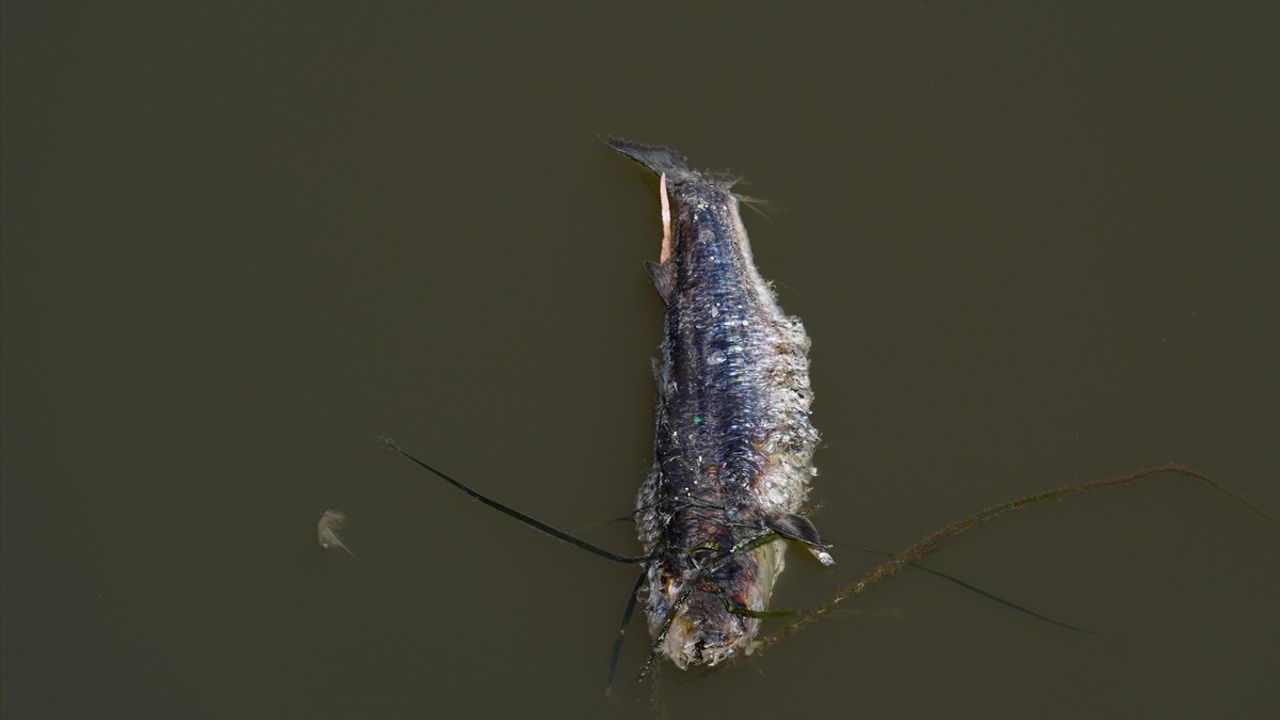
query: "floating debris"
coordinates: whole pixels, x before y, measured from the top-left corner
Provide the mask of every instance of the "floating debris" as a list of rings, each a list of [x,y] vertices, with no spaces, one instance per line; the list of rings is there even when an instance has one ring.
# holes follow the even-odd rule
[[[331,509],[327,509],[319,520],[317,528],[317,538],[320,546],[325,549],[341,548],[359,562],[361,562],[358,556],[346,546],[338,536],[336,532],[345,526],[346,516],[343,512]]]

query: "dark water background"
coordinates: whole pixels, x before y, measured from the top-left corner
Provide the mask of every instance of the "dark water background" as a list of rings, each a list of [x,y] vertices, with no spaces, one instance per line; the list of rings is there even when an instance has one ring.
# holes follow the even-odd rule
[[[651,457],[651,358],[662,312],[640,265],[656,255],[659,231],[654,181],[595,142],[609,133],[675,146],[702,166],[745,173],[747,191],[782,207],[770,220],[747,217],[760,267],[812,335],[822,529],[836,539],[895,548],[974,510],[1028,492],[1171,460],[1185,461],[1280,513],[1280,82],[1280,6],[1270,3],[1011,4],[972,11],[933,3],[839,10],[663,7],[486,9],[423,3],[374,10],[357,4],[3,3],[3,525],[2,711],[6,717],[644,717],[652,712],[646,688],[602,696],[607,654],[633,573],[549,540],[460,496],[369,441],[382,432],[511,504],[570,528],[625,514]],[[810,628],[753,662],[691,683],[669,667],[662,677],[665,712],[690,717],[1273,717],[1280,705],[1280,537],[1253,515],[1190,480],[1168,478],[1030,510],[970,534],[930,560],[935,566],[1098,634],[1065,633],[926,576],[906,574],[859,598],[856,614]],[[830,571],[793,552],[775,606],[813,607],[876,561],[845,548]],[[344,537],[364,562],[316,547],[315,522],[328,506],[350,514]],[[629,528],[608,527],[589,536],[618,549],[635,548]],[[623,673],[633,674],[646,649],[640,640],[624,652]]]

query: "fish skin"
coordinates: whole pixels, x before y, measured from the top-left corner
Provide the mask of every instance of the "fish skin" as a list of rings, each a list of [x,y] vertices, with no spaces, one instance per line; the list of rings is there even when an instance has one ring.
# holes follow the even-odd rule
[[[672,150],[609,138],[605,144],[663,176],[672,206],[672,255],[665,263],[648,263],[647,269],[666,306],[661,354],[654,367],[657,386],[654,463],[637,497],[637,530],[646,552],[656,556],[647,569],[646,617],[659,652],[680,667],[715,664],[750,647],[760,620],[729,612],[724,601],[755,611],[765,611],[775,582],[784,565],[784,543],[775,541],[725,559],[724,551],[775,528],[784,537],[808,542],[823,562],[831,562],[810,523],[800,515],[814,474],[813,455],[820,436],[809,420],[812,400],[808,371],[810,342],[800,321],[782,312],[772,288],[757,272],[730,178],[690,170],[684,156]],[[670,612],[678,604],[668,630],[662,634]]]

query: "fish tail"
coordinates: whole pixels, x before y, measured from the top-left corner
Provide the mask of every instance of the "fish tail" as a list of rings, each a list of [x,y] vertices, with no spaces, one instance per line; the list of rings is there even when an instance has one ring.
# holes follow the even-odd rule
[[[689,168],[686,157],[678,152],[665,147],[648,145],[614,137],[606,137],[601,140],[606,146],[646,167],[657,175],[667,175],[677,177],[695,174]]]

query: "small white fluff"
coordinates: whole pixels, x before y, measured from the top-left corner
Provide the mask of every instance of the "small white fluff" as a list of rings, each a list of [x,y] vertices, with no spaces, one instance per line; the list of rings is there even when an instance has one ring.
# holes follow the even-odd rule
[[[347,517],[343,512],[331,509],[326,509],[319,520],[317,528],[317,537],[320,546],[325,549],[341,548],[359,562],[361,562],[358,556],[346,546],[338,536],[336,531],[343,528]]]

